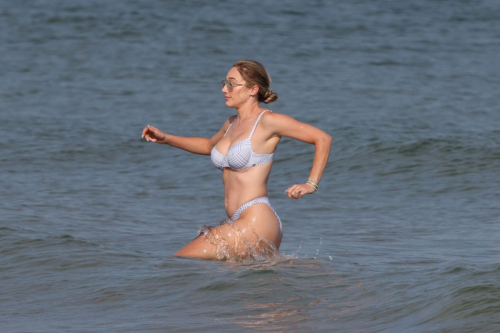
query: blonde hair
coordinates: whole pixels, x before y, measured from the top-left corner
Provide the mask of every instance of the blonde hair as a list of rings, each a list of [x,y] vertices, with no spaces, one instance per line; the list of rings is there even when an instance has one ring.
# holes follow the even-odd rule
[[[271,77],[262,64],[256,61],[248,60],[241,60],[234,63],[233,67],[237,68],[237,69],[245,81],[247,86],[250,87],[258,84],[259,89],[258,96],[258,101],[265,103],[270,103],[278,99],[278,95],[272,91],[269,87],[271,83]]]

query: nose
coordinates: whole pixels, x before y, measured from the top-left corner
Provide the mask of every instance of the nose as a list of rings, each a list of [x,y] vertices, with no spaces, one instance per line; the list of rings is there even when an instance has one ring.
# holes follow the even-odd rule
[[[221,89],[222,92],[225,93],[230,91],[227,89],[227,84],[224,84]]]

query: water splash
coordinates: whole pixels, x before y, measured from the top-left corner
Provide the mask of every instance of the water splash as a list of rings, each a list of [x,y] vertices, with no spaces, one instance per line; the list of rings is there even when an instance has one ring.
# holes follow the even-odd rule
[[[322,237],[320,237],[319,247],[317,248],[316,253],[316,257],[313,258],[317,258],[319,256],[320,250],[322,243]]]
[[[258,236],[253,229],[252,224],[245,228],[241,228],[233,223],[230,219],[225,219],[220,222],[221,225],[226,225],[230,228],[229,232],[210,226],[204,225],[200,230],[200,234],[216,248],[215,252],[217,260],[224,261],[244,262],[259,261],[265,261],[279,259],[281,255],[273,242],[267,240]],[[251,232],[258,238],[256,242],[248,241],[245,235]]]

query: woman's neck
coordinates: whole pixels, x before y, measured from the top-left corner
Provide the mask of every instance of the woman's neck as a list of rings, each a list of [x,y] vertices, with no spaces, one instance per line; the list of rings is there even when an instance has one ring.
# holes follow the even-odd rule
[[[254,103],[254,104],[237,108],[238,120],[241,121],[254,117],[255,115],[260,113],[262,109],[259,105],[258,103]]]

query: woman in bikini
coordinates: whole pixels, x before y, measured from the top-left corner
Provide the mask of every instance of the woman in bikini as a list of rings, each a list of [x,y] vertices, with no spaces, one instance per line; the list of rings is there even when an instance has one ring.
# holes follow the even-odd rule
[[[269,89],[271,78],[263,66],[257,62],[244,60],[235,63],[221,84],[226,106],[236,109],[237,114],[228,118],[220,129],[212,138],[182,137],[165,133],[154,127],[148,125],[141,134],[147,141],[170,145],[197,154],[210,155],[214,166],[221,170],[225,193],[225,207],[229,220],[216,227],[208,227],[196,238],[176,253],[176,256],[210,259],[227,259],[228,253],[241,258],[247,257],[251,251],[269,247],[279,249],[283,234],[283,230],[280,219],[270,204],[267,195],[267,183],[273,160],[274,152],[282,136],[288,137],[315,145],[315,154],[308,180],[302,184],[294,184],[285,191],[291,199],[298,199],[307,194],[311,194],[316,191],[328,159],[332,138],[320,129],[298,121],[288,116],[273,112],[260,106],[261,102],[266,104],[275,101],[278,96]],[[220,255],[221,249],[224,249],[225,257]]]

